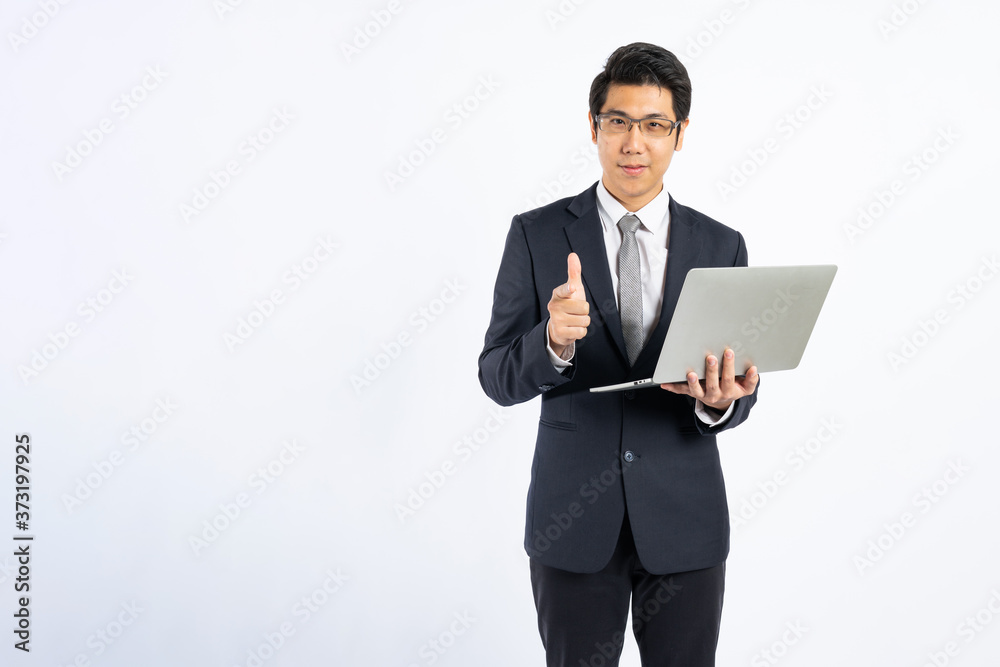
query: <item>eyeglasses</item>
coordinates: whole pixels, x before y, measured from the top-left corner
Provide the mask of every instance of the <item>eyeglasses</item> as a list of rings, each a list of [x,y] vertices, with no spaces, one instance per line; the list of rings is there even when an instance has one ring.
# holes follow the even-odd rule
[[[643,135],[651,137],[669,137],[674,129],[681,125],[681,121],[671,121],[665,118],[655,118],[634,119],[616,114],[599,114],[597,118],[598,128],[604,132],[616,134],[630,132],[633,123],[637,123]]]

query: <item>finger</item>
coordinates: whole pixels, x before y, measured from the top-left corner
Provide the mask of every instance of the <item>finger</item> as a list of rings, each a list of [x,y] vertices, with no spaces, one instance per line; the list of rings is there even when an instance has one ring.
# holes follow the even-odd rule
[[[568,279],[568,283],[574,284],[580,284],[581,280],[582,268],[580,260],[576,253],[570,253],[567,259]]]
[[[675,383],[665,383],[660,385],[661,388],[676,394],[689,395],[690,392],[688,382],[677,382]]]
[[[579,298],[557,298],[557,301],[552,306],[551,310],[556,313],[579,316],[589,315],[589,302]]]
[[[706,356],[706,367],[705,394],[710,400],[715,401],[719,395],[718,360],[714,355],[710,354]]]
[[[557,287],[553,292],[553,297],[559,299],[571,299],[577,289],[577,286],[568,282]]]
[[[742,383],[742,387],[746,395],[752,394],[758,384],[759,378],[756,366],[751,366],[747,371],[743,382]]]
[[[733,389],[735,381],[735,356],[732,350],[728,348],[724,352],[722,364],[722,376],[720,382],[720,390],[724,396],[729,397]]]
[[[591,321],[589,316],[585,315],[567,315],[565,314],[556,319],[559,327],[580,327],[585,328],[589,327]]]
[[[557,307],[562,312],[578,315],[582,315],[589,314],[589,303],[586,299],[581,288],[572,286],[572,284],[568,284],[573,290],[571,299],[566,299],[560,302]]]
[[[697,374],[692,371],[687,374],[687,380],[688,394],[700,400],[704,398],[706,394],[705,388],[699,380]]]

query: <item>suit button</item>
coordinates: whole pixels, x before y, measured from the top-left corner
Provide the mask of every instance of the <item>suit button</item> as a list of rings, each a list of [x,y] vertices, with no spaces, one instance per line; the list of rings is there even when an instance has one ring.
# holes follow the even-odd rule
[[[626,462],[631,462],[633,461],[635,457],[634,453],[630,450],[628,450],[624,453],[623,457]]]
[[[635,390],[629,389],[624,392],[624,395],[626,399],[631,400],[634,398],[635,394]]]

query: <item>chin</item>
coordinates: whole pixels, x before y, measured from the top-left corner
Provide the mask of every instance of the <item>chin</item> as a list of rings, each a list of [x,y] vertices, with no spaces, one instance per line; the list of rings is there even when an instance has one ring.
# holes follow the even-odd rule
[[[629,197],[639,197],[649,192],[652,187],[648,184],[640,184],[633,182],[629,182],[627,187],[623,187],[622,189]]]

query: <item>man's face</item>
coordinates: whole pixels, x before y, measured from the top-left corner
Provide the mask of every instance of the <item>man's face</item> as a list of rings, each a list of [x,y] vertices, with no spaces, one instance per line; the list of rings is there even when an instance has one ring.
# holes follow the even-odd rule
[[[674,151],[681,149],[687,120],[668,137],[655,138],[643,135],[635,122],[628,132],[618,134],[595,130],[593,116],[588,112],[593,142],[597,144],[599,160],[603,170],[603,182],[608,191],[630,211],[636,211],[653,199],[662,189],[663,176],[669,166]],[[657,116],[675,121],[671,91],[652,85],[626,85],[612,84],[600,113],[615,113],[635,119]]]

